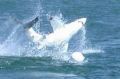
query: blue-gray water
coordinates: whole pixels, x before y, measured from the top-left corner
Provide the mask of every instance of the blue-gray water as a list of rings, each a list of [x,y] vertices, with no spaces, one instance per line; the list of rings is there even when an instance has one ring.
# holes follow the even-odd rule
[[[120,36],[120,1],[118,0],[0,0],[0,79],[120,79],[120,40],[119,42]],[[48,20],[49,15],[53,15],[51,16],[57,15],[57,16],[61,15],[62,13],[62,17],[65,21],[70,22],[81,17],[87,17],[87,20],[85,28],[77,34],[70,40],[69,45],[69,51],[72,51],[71,52],[84,50],[84,55],[86,58],[87,62],[86,62],[82,64],[77,64],[66,61],[63,60],[65,59],[59,58],[59,53],[55,52],[53,53],[55,54],[51,55],[47,56],[43,52],[36,49],[35,49],[33,44],[26,37],[24,33],[19,25],[14,19],[18,19],[22,22],[30,21],[31,17],[38,16],[40,20],[35,27],[36,31],[48,34],[48,33],[52,32],[52,28]],[[58,56],[58,59],[54,58],[54,55]]]

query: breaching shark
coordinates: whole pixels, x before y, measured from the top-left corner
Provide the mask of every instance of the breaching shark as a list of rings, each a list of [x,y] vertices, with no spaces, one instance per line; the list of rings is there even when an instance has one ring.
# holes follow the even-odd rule
[[[50,17],[50,23],[53,29],[53,32],[49,34],[45,35],[37,33],[33,28],[34,24],[39,20],[37,16],[36,18],[35,18],[29,22],[25,24],[24,23],[24,28],[27,35],[31,40],[32,41],[36,44],[37,44],[37,48],[40,49],[48,47],[55,47],[53,48],[59,47],[63,49],[62,53],[63,52],[67,52],[68,48],[68,43],[69,41],[72,37],[74,35],[84,26],[86,22],[86,18],[81,18],[69,23],[61,24],[57,21],[53,18],[55,17]],[[56,26],[56,24],[58,25],[60,26]],[[72,56],[74,56],[73,54]]]

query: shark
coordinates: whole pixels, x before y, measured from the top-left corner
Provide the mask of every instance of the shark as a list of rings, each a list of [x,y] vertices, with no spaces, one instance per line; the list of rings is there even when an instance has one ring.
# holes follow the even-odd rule
[[[83,18],[77,19],[69,23],[62,24],[61,22],[55,20],[54,17],[50,17],[50,18],[49,20],[51,25],[53,29],[53,32],[46,35],[40,34],[36,32],[33,28],[34,24],[38,22],[39,18],[38,20],[38,17],[35,18],[27,23],[23,25],[25,26],[24,27],[26,34],[30,40],[34,42],[36,45],[37,43],[37,48],[40,49],[48,47],[52,47],[56,48],[58,47],[62,48],[63,52],[66,52],[68,49],[68,43],[74,34],[75,35],[83,26],[84,28],[84,26],[86,22],[87,18]]]

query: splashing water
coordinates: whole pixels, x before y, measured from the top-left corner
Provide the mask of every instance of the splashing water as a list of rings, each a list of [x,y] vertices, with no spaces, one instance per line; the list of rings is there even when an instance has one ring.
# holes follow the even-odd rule
[[[8,21],[6,21],[4,26],[5,28],[7,24],[9,28],[10,27],[12,26],[10,24],[14,24],[12,25],[13,28],[11,32],[7,38],[0,44],[0,51],[1,49],[0,55],[3,56],[36,56],[36,52],[39,52],[35,47],[33,43],[31,41],[30,42],[26,36],[22,26],[24,25],[20,24],[16,23],[16,22],[13,18],[12,16],[12,18],[8,18]],[[34,13],[34,16],[29,18],[22,21],[20,21],[24,23],[23,24],[27,22],[36,16],[39,16],[39,22],[35,25],[34,29],[38,32],[39,32],[40,22],[43,20],[41,19],[42,13],[43,11],[41,6],[39,1],[37,4],[37,8],[33,9],[37,12]],[[7,31],[6,32],[7,34]]]
[[[4,42],[2,45],[0,45],[1,52],[0,53],[1,56],[33,56],[31,57],[36,56],[42,57],[45,56],[49,56],[53,58],[54,59],[66,61],[70,61],[71,57],[70,58],[71,53],[69,52],[61,52],[65,49],[58,46],[59,51],[57,51],[54,49],[50,49],[50,50],[45,48],[41,50],[38,50],[35,45],[31,42],[29,40],[25,41],[25,39],[27,39],[24,33],[24,31],[22,35],[21,33],[23,29],[22,28],[21,29],[22,25],[15,25],[15,27],[12,32]],[[86,54],[86,53],[91,52],[102,52],[93,48],[87,47],[86,31],[85,27],[83,27],[81,31],[82,31],[81,36],[82,36],[80,41],[81,45],[80,43],[80,49],[82,49],[82,52]],[[66,21],[62,20],[63,18],[61,14],[57,16],[53,16],[56,18],[54,20],[57,22],[54,24],[52,24],[52,26],[56,26],[57,27],[62,26],[66,23],[64,22]],[[34,29],[38,32],[39,32],[40,22],[43,20],[41,20],[33,27],[35,27]],[[41,17],[41,15],[38,16]],[[88,50],[91,49],[93,50]]]
[[[80,45],[81,49],[87,48],[86,47],[86,40],[87,42],[86,37],[86,31],[85,26],[80,30],[82,31],[81,36],[81,41],[80,39],[81,45],[80,43],[81,47]]]
[[[93,53],[104,53],[103,49],[102,51],[101,48],[96,48],[88,45],[88,41],[89,41],[86,36],[86,27],[84,27],[80,30],[82,31],[81,36],[80,45],[80,49],[82,49],[82,53],[86,54]]]

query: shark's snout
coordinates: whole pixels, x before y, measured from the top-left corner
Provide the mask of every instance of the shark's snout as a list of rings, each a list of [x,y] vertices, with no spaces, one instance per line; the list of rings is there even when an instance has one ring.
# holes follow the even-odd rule
[[[78,20],[78,22],[82,22],[83,26],[86,22],[87,18],[82,18]]]

